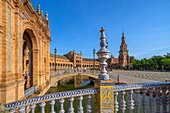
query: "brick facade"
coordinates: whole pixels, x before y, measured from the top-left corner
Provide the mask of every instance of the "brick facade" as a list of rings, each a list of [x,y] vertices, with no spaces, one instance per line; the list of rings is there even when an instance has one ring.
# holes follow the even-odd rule
[[[50,74],[49,60],[50,62],[50,40],[51,42],[48,18],[47,13],[44,20],[40,8],[36,11],[29,0],[0,0],[0,65],[0,80],[0,102],[6,103],[19,100],[24,98],[24,90],[32,86],[33,85],[38,85],[39,89],[43,89],[44,84],[50,83],[49,72]],[[29,74],[30,79],[28,87],[25,86],[26,84],[25,70],[29,70]],[[29,56],[26,51],[25,53],[27,47],[29,52]]]

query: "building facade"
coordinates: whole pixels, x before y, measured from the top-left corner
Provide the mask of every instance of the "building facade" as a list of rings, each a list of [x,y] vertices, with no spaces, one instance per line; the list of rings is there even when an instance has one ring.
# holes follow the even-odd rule
[[[94,60],[93,58],[83,58],[82,52],[78,53],[77,54],[74,50],[64,55],[56,55],[56,69],[60,70],[61,69],[66,69],[71,68],[71,69],[75,68],[79,68],[94,69],[94,68],[97,69],[99,68],[99,60],[97,59]],[[122,39],[120,47],[119,56],[120,57],[116,58],[115,57],[111,55],[111,57],[107,60],[108,64],[108,69],[129,69],[130,67],[130,60],[127,48],[127,46],[125,38],[124,33],[122,33]],[[50,57],[51,61],[50,62],[50,70],[53,71],[55,67],[55,54],[51,54]]]
[[[91,69],[95,67],[95,69],[99,68],[99,60],[95,59],[96,60],[88,58],[83,58],[82,53],[83,52],[77,53],[73,50],[74,51],[71,51],[68,53],[62,56],[63,55],[56,55],[56,68],[57,70],[64,69],[82,68],[84,68]],[[55,54],[51,54],[50,69],[53,71],[55,67]]]
[[[50,81],[49,75],[50,71],[49,62],[50,64],[50,40],[51,42],[50,34],[48,18],[48,14],[45,14],[45,18],[44,18],[39,4],[36,11],[29,0],[0,0],[0,64],[2,64],[0,67],[0,103],[6,103],[19,100],[24,98],[24,91],[32,86],[37,85],[40,90],[44,88]]]

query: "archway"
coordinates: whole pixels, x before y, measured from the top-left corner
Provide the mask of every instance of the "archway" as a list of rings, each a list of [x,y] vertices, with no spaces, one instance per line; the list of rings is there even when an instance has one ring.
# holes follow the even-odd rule
[[[23,57],[22,61],[23,65],[22,64],[23,68],[23,75],[25,79],[25,81],[24,88],[27,89],[36,84],[38,83],[36,82],[35,84],[35,80],[36,81],[38,77],[35,70],[36,70],[36,65],[37,67],[38,63],[34,61],[38,61],[38,53],[34,51],[38,50],[37,49],[37,46],[35,36],[32,30],[28,29],[26,29],[23,34],[23,45],[22,52],[23,56],[22,59]],[[33,57],[34,55],[34,59]]]

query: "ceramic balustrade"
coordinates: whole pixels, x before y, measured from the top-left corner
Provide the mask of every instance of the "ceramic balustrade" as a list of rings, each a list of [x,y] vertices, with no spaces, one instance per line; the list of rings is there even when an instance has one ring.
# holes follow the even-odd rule
[[[114,89],[114,107],[115,113],[119,112],[120,111],[121,113],[125,113],[129,110],[129,113],[149,113],[147,112],[154,113],[169,113],[170,109],[169,105],[170,95],[169,97],[170,89],[170,82],[156,82],[152,83],[149,83],[131,84],[115,85],[113,91]],[[43,96],[39,96],[32,98],[15,102],[10,103],[5,105],[6,108],[9,108],[10,113],[14,113],[17,112],[22,113],[26,112],[26,107],[29,106],[30,110],[31,113],[35,113],[35,106],[39,105],[41,109],[41,113],[45,113],[45,110],[46,102],[50,102],[50,113],[55,113],[58,111],[54,111],[54,107],[57,100],[58,101],[60,105],[59,113],[63,113],[67,111],[68,111],[70,113],[74,113],[76,108],[73,108],[73,105],[75,98],[78,99],[77,107],[77,111],[78,113],[82,113],[86,111],[87,113],[91,113],[93,112],[91,100],[93,94],[97,94],[99,93],[99,89],[95,88],[89,88],[87,89],[83,89],[64,92],[60,92],[52,94],[45,95]],[[67,110],[64,109],[64,106],[66,98],[68,98],[70,104]],[[82,103],[84,102],[84,96],[88,97],[87,98],[87,105],[83,107]]]

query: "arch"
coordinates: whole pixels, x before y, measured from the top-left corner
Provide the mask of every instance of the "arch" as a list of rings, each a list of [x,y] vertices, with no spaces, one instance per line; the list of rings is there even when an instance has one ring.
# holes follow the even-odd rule
[[[33,49],[39,49],[39,42],[38,44],[39,41],[38,36],[38,32],[36,31],[39,31],[35,28],[38,26],[36,26],[32,23],[26,20],[24,20],[22,26],[22,38],[23,36],[25,31],[27,31],[29,34],[31,38],[33,45]]]
[[[38,33],[36,28],[37,28],[34,24],[26,20],[24,20],[22,26],[22,34],[23,46],[22,48],[24,53],[25,48],[25,46],[28,46],[30,53],[31,53],[29,62],[30,62],[30,65],[27,67],[31,67],[30,69],[31,71],[29,75],[30,75],[30,86],[27,87],[27,88],[33,85],[39,85],[38,78],[39,80],[39,65],[38,67],[39,63],[39,44]],[[28,72],[24,70],[25,68],[26,70],[27,66],[23,67],[23,71]],[[28,76],[28,78],[29,78],[28,74],[25,73],[26,77],[26,81]],[[23,59],[22,60],[24,66],[24,54],[23,55]],[[28,84],[27,82],[26,84]]]

